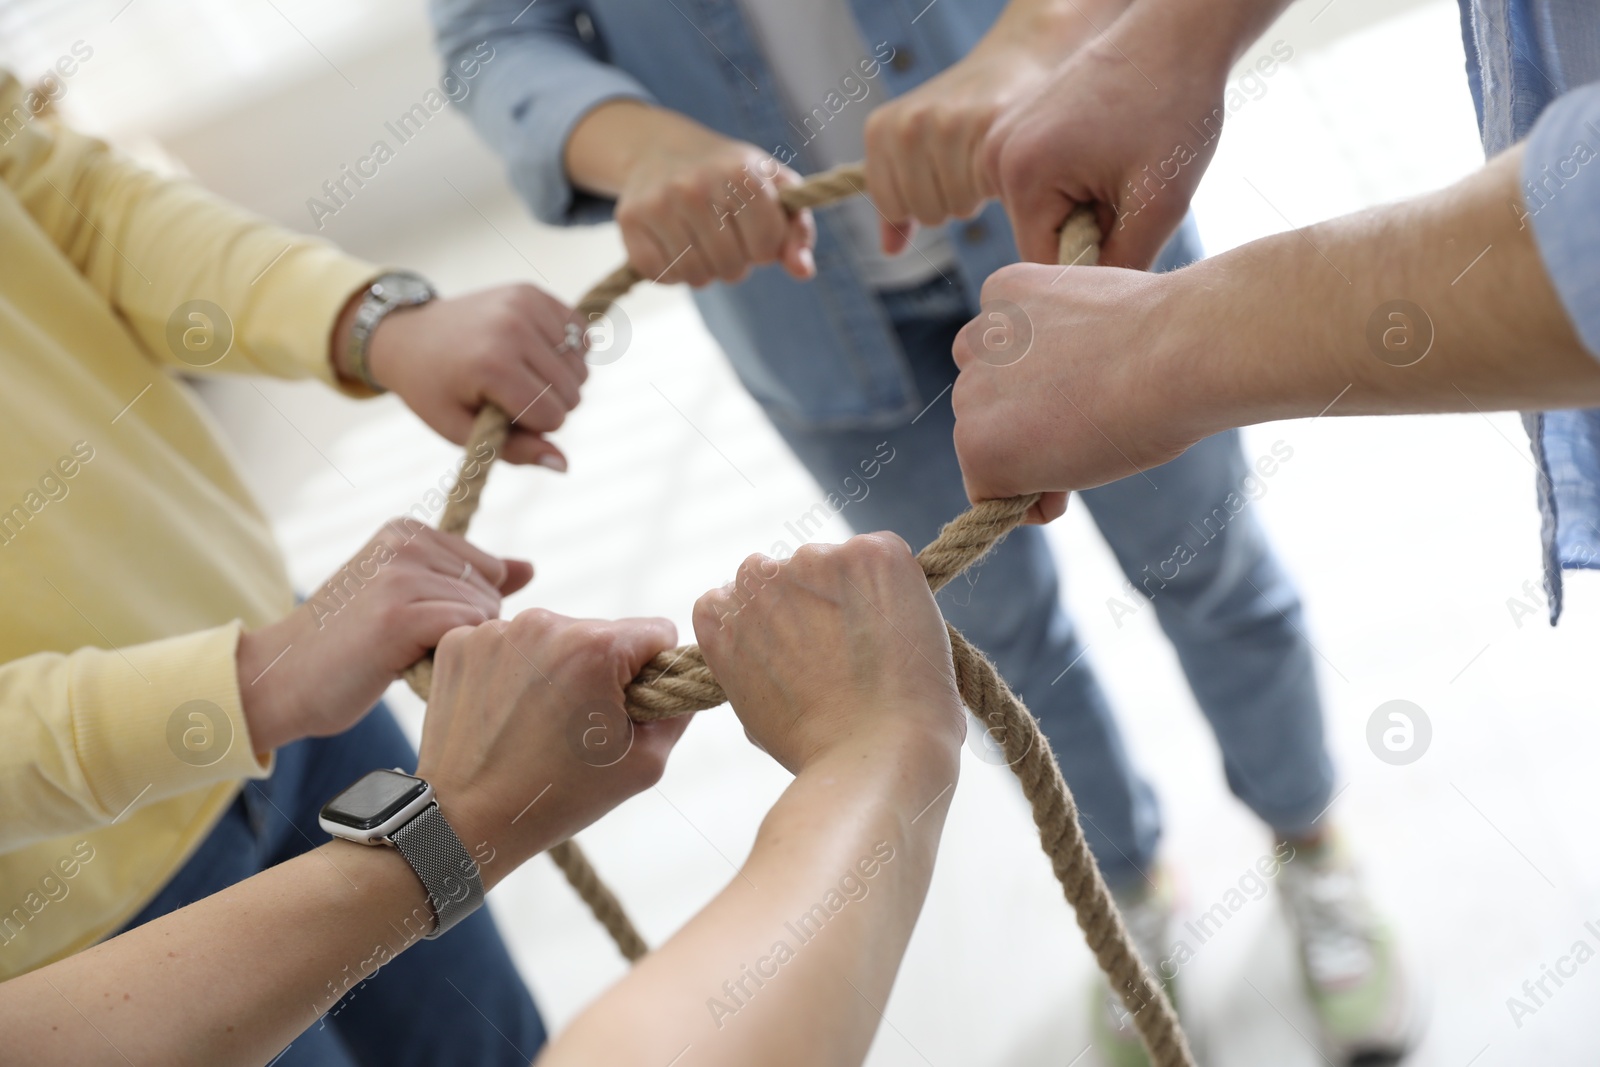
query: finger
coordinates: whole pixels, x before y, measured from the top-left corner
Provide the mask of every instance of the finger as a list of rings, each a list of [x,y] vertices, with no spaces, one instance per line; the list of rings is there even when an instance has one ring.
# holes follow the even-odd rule
[[[1055,264],[1059,255],[1059,232],[1066,219],[1077,206],[1077,202],[1052,187],[1035,185],[1006,204],[1018,242],[1019,252],[1024,261]]]
[[[980,136],[967,145],[964,158],[968,168],[965,177],[966,184],[978,207],[998,194],[998,188],[994,182],[992,173],[986,165],[985,150],[988,138]]]
[[[963,129],[959,141],[936,157],[939,170],[938,180],[945,197],[945,209],[949,218],[970,218],[980,209],[985,198],[978,159],[981,142],[969,125]]]
[[[703,251],[715,278],[727,282],[738,282],[749,272],[750,263],[741,244],[737,228],[737,215],[730,212],[721,215],[711,214],[697,227],[695,219],[686,214],[681,216],[682,224],[695,234],[698,248]]]
[[[425,528],[425,532],[416,539],[418,547],[432,570],[450,577],[469,575],[465,565],[470,564],[472,573],[482,577],[491,589],[497,588],[505,579],[504,563],[499,558],[482,550],[459,535],[444,532],[431,528]]]
[[[743,254],[750,264],[764,264],[779,260],[786,249],[790,219],[779,198],[779,188],[775,181],[764,178],[752,187],[747,182],[747,193],[751,198],[731,220]]]
[[[575,312],[565,311],[559,320],[541,314],[535,321],[536,331],[546,350],[565,367],[580,387],[587,380],[589,369],[585,358],[584,329],[588,324],[580,321]],[[579,344],[575,346],[569,343],[568,323],[578,323]]]
[[[487,398],[508,413],[516,427],[537,432],[548,432],[560,428],[575,401],[570,404],[556,384],[539,373],[521,355],[513,365],[498,369],[487,391]],[[575,390],[576,386],[569,383],[568,387]]]
[[[952,344],[952,356],[959,373],[966,373],[978,358],[979,350],[976,345],[981,327],[981,320],[975,317],[959,330]],[[961,382],[958,377],[958,387]]]
[[[677,641],[676,627],[671,621],[664,618],[624,618],[611,623],[610,627],[616,638],[616,647],[627,669],[627,678],[632,679],[654,656],[674,646]]]
[[[665,761],[697,713],[690,713],[642,723],[635,723],[634,742],[633,750],[659,761]]]
[[[716,589],[710,590],[697,599],[693,609],[692,622],[697,641],[709,656],[714,655],[724,635],[723,620],[730,614],[729,605],[733,595],[734,583],[730,582]]]
[[[539,432],[513,427],[502,449],[502,458],[509,463],[520,465],[539,465],[560,473],[566,473],[569,461],[561,449]]]
[[[666,251],[666,245],[657,229],[646,220],[631,213],[624,207],[619,207],[617,215],[620,224],[628,261],[643,278],[658,279],[667,270],[672,258]]]
[[[1065,492],[1047,492],[1040,495],[1039,501],[1029,510],[1027,522],[1037,524],[1047,524],[1062,516],[1066,510],[1069,494]]]
[[[905,231],[910,220],[910,214],[895,166],[898,138],[892,124],[897,115],[895,110],[881,110],[869,116],[867,130],[866,175],[869,195],[884,221],[881,233],[884,253],[895,256],[905,248]]]
[[[904,550],[909,555],[914,555],[908,542],[896,532],[889,530],[879,530],[863,535],[856,535],[860,537],[866,537],[882,541]]]
[[[696,235],[682,218],[675,216],[671,219],[663,221],[657,232],[667,250],[672,253],[673,261],[659,280],[666,284],[686,283],[697,288],[707,285],[716,277],[716,272],[704,250],[698,245]]]
[[[523,352],[524,360],[534,374],[552,386],[567,411],[574,409],[581,400],[581,379],[573,366],[559,354],[555,346],[530,324],[530,330],[535,332],[532,342]]]
[[[435,416],[437,420],[430,423],[439,434],[453,444],[465,445],[470,438],[477,413],[473,407],[458,403],[443,404]]]
[[[419,658],[429,650],[437,648],[446,636],[457,630],[468,632],[485,622],[483,616],[476,608],[458,601],[444,600],[428,600],[413,604],[402,614],[404,638],[412,644],[412,653]],[[455,646],[460,650],[466,646]]]
[[[816,226],[814,216],[810,209],[804,209],[789,219],[780,258],[786,271],[797,280],[808,281],[816,275],[816,266],[814,250],[816,238]]]
[[[948,218],[947,202],[945,192],[941,184],[937,167],[929,157],[929,153],[923,151],[914,157],[923,161],[922,165],[909,167],[898,167],[898,177],[911,217],[924,225],[939,225]]]
[[[506,596],[516,592],[525,587],[533,578],[535,571],[534,565],[529,561],[513,558],[506,558],[502,560],[506,567],[506,578],[499,584],[499,591],[502,596]]]
[[[414,580],[412,604],[434,601],[458,603],[469,607],[475,614],[475,622],[481,622],[500,616],[501,597],[497,588],[488,584],[476,573],[462,577],[454,577],[429,571],[420,573]]]
[[[816,227],[814,214],[808,207],[792,214],[782,206],[781,194],[783,189],[802,184],[804,179],[790,168],[782,166],[772,180],[784,228],[783,243],[777,258],[790,275],[800,281],[810,280],[816,273],[815,255]]]
[[[1147,270],[1183,219],[1183,210],[1174,215],[1171,207],[1163,204],[1152,204],[1147,207],[1135,209],[1131,212],[1125,209],[1110,222],[1107,236],[1102,245],[1099,261],[1102,265]]]
[[[897,255],[905,249],[909,242],[904,229],[898,228],[886,219],[880,219],[880,244],[885,254],[892,256]]]
[[[573,353],[567,342],[567,324],[574,316],[574,310],[534,285],[523,284],[516,287],[516,307],[520,318],[529,325],[535,351],[546,350],[553,356],[562,360],[579,385],[585,380],[588,372],[579,353]]]

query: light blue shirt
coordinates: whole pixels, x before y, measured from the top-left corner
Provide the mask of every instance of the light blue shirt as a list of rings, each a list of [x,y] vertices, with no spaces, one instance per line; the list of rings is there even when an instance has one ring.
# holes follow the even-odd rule
[[[751,26],[733,0],[430,0],[443,59],[452,64],[487,40],[495,52],[463,106],[481,135],[506,162],[511,183],[539,218],[558,225],[609,219],[613,204],[573,188],[562,160],[569,133],[589,110],[610,99],[637,99],[678,111],[727,136],[758,145],[803,174],[822,169],[813,155],[812,132],[835,108],[871,108],[916,86],[966,54],[1004,8],[1005,0],[849,0],[869,65],[839,71],[840,93],[806,115],[788,107]],[[902,423],[934,398],[919,396],[887,314],[866,283],[832,208],[818,211],[817,277],[799,284],[774,265],[757,269],[738,286],[713,285],[694,293],[702,315],[749,391],[776,420],[807,428],[864,428]],[[975,309],[983,280],[1018,257],[1003,210],[991,203],[979,217],[944,228],[957,262],[942,272]]]
[[[1531,226],[1544,266],[1584,346],[1600,359],[1600,83],[1600,11],[1593,0],[1460,0],[1468,74],[1486,153],[1491,156],[1526,138],[1523,172],[1524,223]],[[1572,410],[1524,414],[1538,468],[1537,493],[1543,521],[1545,583],[1552,625],[1562,612],[1562,569],[1600,569],[1600,410]]]

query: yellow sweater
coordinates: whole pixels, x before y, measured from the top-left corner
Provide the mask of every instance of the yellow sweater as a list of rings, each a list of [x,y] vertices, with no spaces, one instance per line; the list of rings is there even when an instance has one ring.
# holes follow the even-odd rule
[[[243,779],[266,775],[271,759],[254,755],[241,709],[235,658],[238,632],[275,620],[293,607],[292,589],[264,516],[251,498],[210,418],[178,375],[215,358],[231,326],[231,348],[204,371],[333,380],[326,356],[332,326],[346,300],[378,272],[322,243],[277,229],[187,184],[154,176],[91,139],[32,115],[26,93],[0,71],[0,115],[26,118],[0,134],[0,474],[0,980],[84,948],[123,926],[177,871],[236,795]],[[190,304],[208,300],[227,316]]]

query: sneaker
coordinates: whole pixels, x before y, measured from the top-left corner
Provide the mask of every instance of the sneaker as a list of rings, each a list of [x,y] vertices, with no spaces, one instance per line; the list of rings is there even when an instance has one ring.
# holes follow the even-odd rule
[[[1341,840],[1332,834],[1316,847],[1300,847],[1276,878],[1297,942],[1305,985],[1325,1038],[1339,1056],[1352,1063],[1395,1062],[1412,1049],[1420,1035],[1420,1018],[1415,991],[1390,928],[1373,910],[1364,892],[1355,867]]]
[[[1176,1007],[1175,982],[1164,975],[1161,965],[1171,954],[1174,905],[1170,879],[1159,868],[1154,875],[1154,885],[1142,882],[1137,888],[1113,895],[1134,946],[1147,967],[1161,980],[1168,996]],[[1107,1067],[1149,1067],[1149,1060],[1132,1016],[1108,983],[1102,981],[1094,987],[1091,1014],[1093,1043]]]

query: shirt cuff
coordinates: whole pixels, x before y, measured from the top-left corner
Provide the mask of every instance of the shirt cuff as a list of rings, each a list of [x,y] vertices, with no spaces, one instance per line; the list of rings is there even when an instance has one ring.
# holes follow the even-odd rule
[[[103,810],[119,815],[136,802],[145,803],[231,780],[267,777],[274,759],[254,754],[238,686],[236,653],[242,624],[236,620],[224,626],[118,650],[82,649],[73,655],[69,697],[73,714],[74,738],[83,772]]]
[[[1527,138],[1522,167],[1523,189],[1522,222],[1531,226],[1544,266],[1579,337],[1590,353],[1600,359],[1600,83],[1567,93],[1546,109]]]
[[[511,57],[493,73],[497,83],[480,87],[484,108],[489,100],[509,101],[499,118],[512,124],[498,137],[489,138],[504,147],[510,181],[535,216],[545,223],[557,225],[607,221],[612,215],[613,201],[578,190],[571,183],[565,169],[566,146],[575,127],[596,107],[615,100],[632,100],[654,105],[656,99],[633,77],[613,67],[597,64],[561,64],[559,79],[536,70],[535,58]]]

